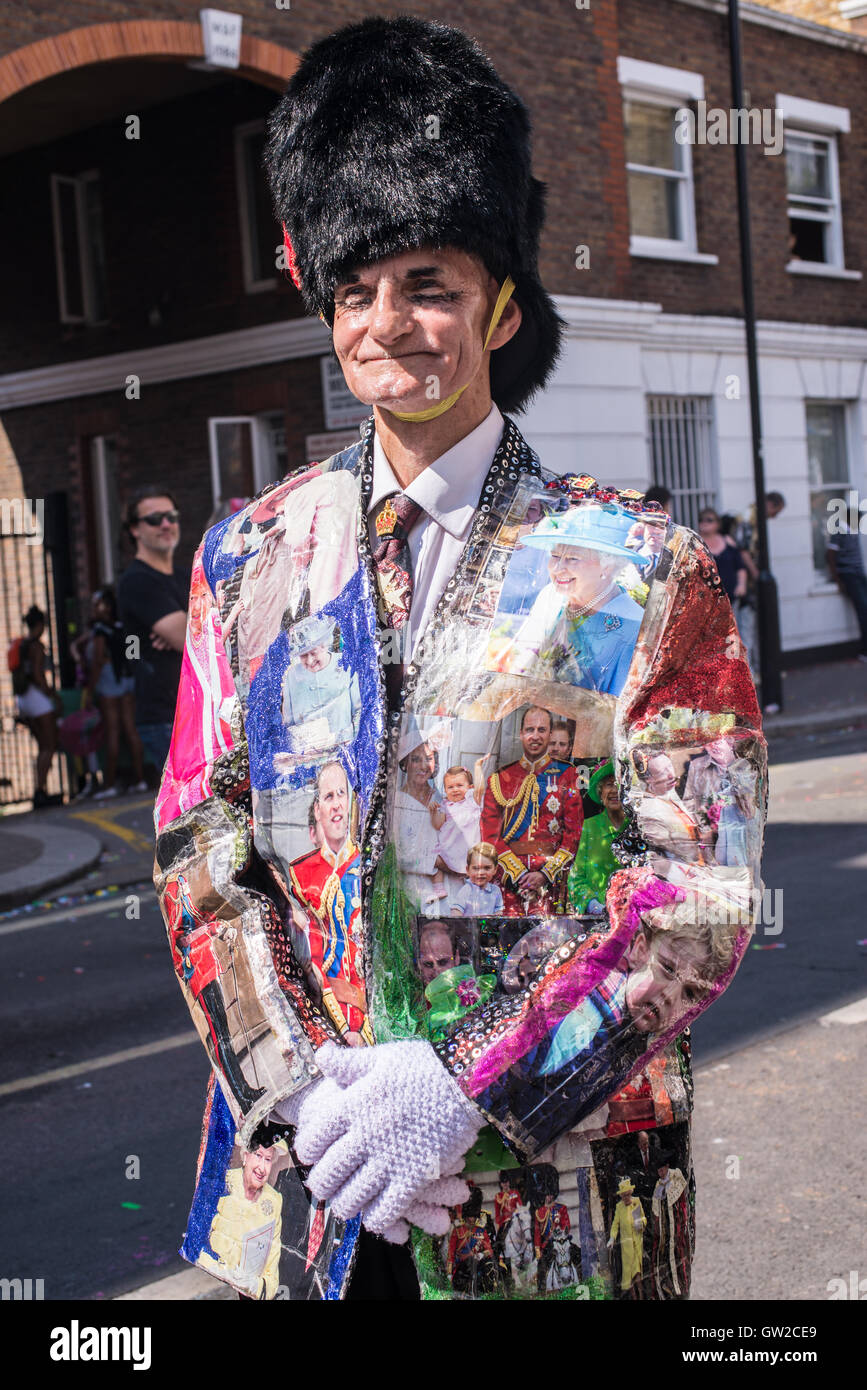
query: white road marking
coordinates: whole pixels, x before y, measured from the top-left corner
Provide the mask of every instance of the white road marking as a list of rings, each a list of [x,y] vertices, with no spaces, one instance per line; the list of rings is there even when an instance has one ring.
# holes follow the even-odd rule
[[[58,924],[71,920],[107,911],[113,908],[125,908],[127,894],[119,891],[117,894],[75,907],[64,912],[64,905],[60,904],[55,910],[36,916],[31,916],[0,924],[0,936],[45,925]],[[138,895],[141,901],[150,896],[151,890]]]
[[[158,1041],[123,1050],[87,1061],[58,1068],[0,1085],[0,1096],[17,1093],[89,1073],[126,1062],[172,1050],[187,1045],[200,1042],[198,1036],[194,1031],[187,1031]]]
[[[114,1301],[163,1301],[222,1300],[237,1299],[235,1291],[206,1272],[194,1267],[147,1284],[123,1295],[118,1295]]]
[[[819,1017],[819,1023],[826,1026],[843,1025],[852,1025],[867,1022],[867,996],[839,1009]]]

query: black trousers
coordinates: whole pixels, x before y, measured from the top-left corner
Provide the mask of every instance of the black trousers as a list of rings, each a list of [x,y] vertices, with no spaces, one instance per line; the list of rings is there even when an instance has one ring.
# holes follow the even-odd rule
[[[371,1234],[362,1226],[359,1236],[355,1265],[344,1300],[420,1301],[420,1290],[409,1245],[397,1246]]]

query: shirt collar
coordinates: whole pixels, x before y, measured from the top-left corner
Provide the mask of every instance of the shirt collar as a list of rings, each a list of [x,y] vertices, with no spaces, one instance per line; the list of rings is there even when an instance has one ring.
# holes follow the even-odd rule
[[[463,539],[468,532],[477,508],[481,489],[501,439],[504,425],[503,418],[497,406],[493,403],[489,414],[477,427],[421,472],[405,490],[407,496],[423,508],[425,513],[456,539]],[[369,514],[389,495],[401,491],[377,433],[373,445],[373,475]]]

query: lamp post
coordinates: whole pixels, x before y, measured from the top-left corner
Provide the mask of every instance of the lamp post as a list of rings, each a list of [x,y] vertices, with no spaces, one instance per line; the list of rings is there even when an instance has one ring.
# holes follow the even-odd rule
[[[739,140],[734,143],[738,207],[741,272],[748,371],[757,537],[757,617],[762,705],[782,707],[782,688],[778,598],[776,582],[770,571],[769,561],[762,432],[760,407],[747,170],[745,142]],[[737,110],[743,109],[743,83],[740,26],[738,0],[728,0],[728,16],[733,108]]]

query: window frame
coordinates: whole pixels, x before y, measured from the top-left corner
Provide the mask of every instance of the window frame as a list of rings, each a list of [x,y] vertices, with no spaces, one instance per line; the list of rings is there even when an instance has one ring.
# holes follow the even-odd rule
[[[826,145],[829,196],[825,198],[790,193],[787,177],[787,217],[790,223],[794,216],[804,220],[824,223],[829,229],[826,239],[826,250],[832,258],[817,262],[794,261],[789,264],[821,265],[830,268],[841,269],[845,267],[842,228],[842,208],[841,204],[837,142],[835,133],[787,125],[784,132],[784,158],[787,152],[787,142],[790,137],[812,141]],[[827,215],[821,210],[827,206]]]
[[[254,249],[257,245],[256,229],[250,223],[250,209],[255,207],[254,190],[251,180],[253,172],[249,155],[248,139],[251,135],[264,133],[266,126],[265,118],[238,124],[234,129],[236,192],[238,205],[244,286],[246,293],[251,294],[264,292],[277,288],[279,281],[277,274],[262,278],[256,278],[254,263]]]
[[[99,170],[91,169],[76,175],[52,173],[50,177],[54,250],[60,317],[61,323],[92,326],[108,323],[108,316],[98,317],[96,312],[97,296],[86,206],[86,185],[100,182]],[[77,237],[78,241],[78,267],[83,313],[74,315],[69,309],[69,295],[63,251],[64,247],[60,200],[61,184],[74,188]]]
[[[708,505],[719,511],[720,471],[717,432],[717,410],[715,396],[707,394],[646,392],[644,397],[649,473],[653,483],[667,487],[672,494],[673,508],[686,526],[694,519],[696,531],[699,512]],[[662,429],[658,431],[661,449],[661,468],[657,468],[657,459],[654,450],[654,427],[657,422],[668,427],[667,438]],[[694,463],[696,476],[693,484],[683,467],[683,460]],[[693,442],[702,449],[702,456],[690,460],[690,450]],[[696,407],[691,414],[688,405]]]
[[[679,187],[678,201],[683,239],[658,238],[632,233],[630,220],[630,255],[638,257],[646,257],[712,265],[719,264],[717,255],[699,252],[695,197],[694,168],[691,147],[688,143],[674,142],[682,152],[682,170],[668,171],[625,161],[628,201],[628,175],[632,172],[648,174],[677,180]],[[620,56],[617,60],[625,131],[625,106],[627,102],[669,109],[675,125],[677,112],[692,103],[704,98],[704,80],[702,74]]]
[[[831,488],[838,489],[845,498],[856,485],[853,481],[855,433],[854,402],[847,400],[818,397],[806,397],[804,401],[805,444],[807,461],[808,516],[810,521],[812,574],[811,592],[836,592],[836,584],[831,580],[827,564],[820,570],[815,568],[815,560],[812,554],[812,525],[813,509],[812,502],[814,494],[827,492]],[[835,408],[841,412],[842,426],[840,433],[844,453],[843,462],[847,476],[843,479],[824,482],[815,487],[810,483],[809,468],[809,413],[811,407]],[[826,551],[829,534],[826,530]]]

